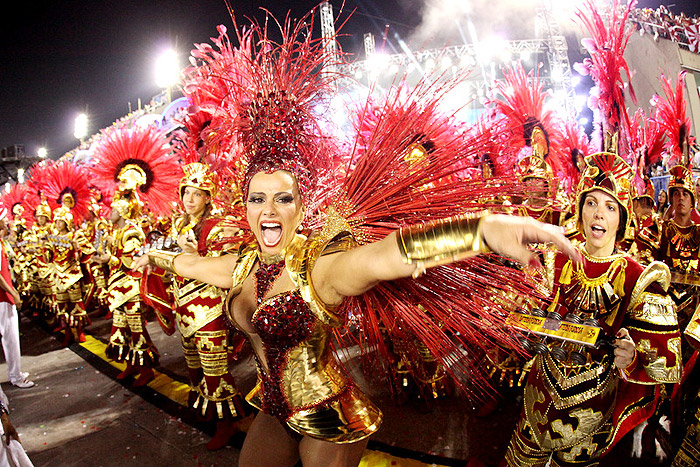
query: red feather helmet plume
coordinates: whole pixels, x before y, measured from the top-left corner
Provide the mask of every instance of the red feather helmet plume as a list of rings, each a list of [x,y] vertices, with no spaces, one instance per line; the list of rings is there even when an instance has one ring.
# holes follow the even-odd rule
[[[34,222],[33,211],[31,205],[28,201],[31,196],[31,190],[26,184],[16,183],[10,186],[9,190],[3,192],[0,196],[0,206],[7,209],[10,221],[12,225],[22,225],[27,228],[31,226]]]
[[[40,191],[54,209],[54,215],[64,216],[67,224],[79,225],[88,213],[92,197],[92,193],[89,187],[89,176],[85,167],[76,165],[70,159],[61,159],[48,166],[38,182]]]
[[[607,23],[597,8],[593,0],[587,0],[585,6],[586,11],[578,10],[576,15],[592,37],[581,40],[591,57],[584,59],[583,64],[577,64],[576,69],[583,74],[590,74],[596,85],[591,91],[589,105],[594,111],[594,122],[601,131],[601,138],[600,150],[618,153],[618,149],[614,143],[617,139],[631,124],[625,103],[625,94],[627,90],[632,100],[636,104],[636,97],[630,83],[624,81],[621,71],[625,70],[628,82],[631,77],[631,73],[623,54],[633,30],[627,27],[627,18],[637,1],[631,0],[621,14],[619,0],[613,0],[609,11]]]
[[[559,131],[561,138],[559,150],[551,156],[552,164],[556,169],[559,179],[567,191],[574,191],[578,185],[581,177],[581,172],[585,169],[583,161],[591,152],[590,145],[590,141],[584,130],[575,119],[570,118],[562,122]]]
[[[629,136],[630,144],[630,149],[634,157],[634,163],[632,167],[635,173],[633,182],[635,191],[638,196],[646,192],[648,187],[646,180],[649,171],[653,165],[662,160],[665,136],[663,128],[656,119],[648,118],[645,111],[640,108],[635,113],[632,119]]]
[[[686,112],[687,103],[685,97],[685,72],[681,71],[677,76],[675,90],[671,81],[662,74],[660,78],[665,95],[665,100],[658,95],[653,98],[653,103],[656,107],[656,120],[668,137],[665,147],[667,154],[667,166],[680,165],[689,167],[690,163],[689,150],[695,140],[690,134],[692,123]]]
[[[170,215],[173,204],[177,199],[178,184],[182,176],[182,169],[177,160],[170,155],[169,140],[163,131],[154,127],[145,127],[135,126],[131,128],[119,128],[107,135],[100,143],[91,162],[91,173],[99,180],[104,192],[111,194],[120,191],[132,191],[156,215]],[[134,175],[129,180],[125,180],[125,175]]]
[[[544,93],[538,75],[526,73],[522,65],[518,62],[515,66],[506,68],[504,72],[504,79],[496,83],[495,91],[498,97],[494,97],[490,101],[498,115],[510,122],[509,126],[517,129],[509,135],[509,145],[516,154],[525,147],[533,148],[532,134],[534,129],[538,128],[544,132],[546,147],[535,150],[547,151],[539,156],[545,158],[549,154],[552,142],[556,139],[555,115],[553,111],[546,108],[547,93]]]

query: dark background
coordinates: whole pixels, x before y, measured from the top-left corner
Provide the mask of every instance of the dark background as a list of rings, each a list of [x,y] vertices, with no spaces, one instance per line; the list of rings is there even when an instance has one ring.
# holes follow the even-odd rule
[[[183,67],[193,43],[206,42],[215,34],[217,24],[225,24],[231,33],[232,21],[225,0],[126,0],[112,1],[65,0],[47,3],[20,1],[7,8],[0,25],[0,147],[23,143],[27,154],[35,155],[39,147],[46,146],[50,157],[57,158],[78,145],[73,133],[75,115],[86,111],[90,120],[89,134],[93,134],[106,127],[138,106],[139,98],[145,105],[160,91],[154,83],[153,63],[161,50],[171,47],[176,49]],[[539,0],[364,0],[332,0],[336,19],[348,20],[341,31],[341,45],[351,57],[363,55],[362,34],[374,32],[379,49],[387,23],[389,32],[385,46],[387,52],[397,52],[396,34],[406,40],[412,48],[461,43],[454,20],[469,15],[481,36],[495,31],[510,39],[533,38],[532,19]],[[264,18],[261,7],[270,10],[278,18],[284,18],[290,9],[292,17],[301,17],[319,2],[314,1],[230,1],[238,22],[245,23],[245,17]],[[683,11],[690,15],[700,15],[700,0],[678,0],[667,6],[675,13]],[[644,0],[639,2],[638,7],[657,7],[659,2]],[[578,27],[568,20],[561,23],[563,29]]]

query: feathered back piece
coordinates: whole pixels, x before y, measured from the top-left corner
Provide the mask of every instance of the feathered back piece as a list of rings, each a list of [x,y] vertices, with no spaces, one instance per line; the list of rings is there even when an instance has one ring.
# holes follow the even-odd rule
[[[688,168],[690,164],[689,150],[695,140],[690,134],[692,123],[686,112],[687,103],[684,95],[685,87],[685,72],[681,71],[677,76],[675,90],[671,81],[662,74],[660,78],[665,95],[665,100],[659,96],[654,96],[653,101],[656,107],[656,119],[668,137],[665,147],[667,154],[667,166],[681,165]]]
[[[628,17],[632,8],[636,5],[636,0],[631,0],[625,9],[621,10],[619,0],[614,0],[608,12],[607,22],[598,10],[593,0],[586,0],[585,7],[577,11],[577,17],[592,37],[581,40],[591,57],[584,59],[582,66],[576,66],[577,70],[584,74],[589,74],[596,84],[591,90],[588,106],[594,110],[594,122],[601,132],[601,144],[599,150],[617,153],[617,147],[613,147],[616,140],[615,135],[620,135],[631,125],[625,103],[625,94],[628,90],[631,98],[636,104],[636,97],[629,81],[631,73],[623,54],[633,30],[626,27]],[[622,70],[626,73],[628,83],[623,79]]]
[[[633,183],[637,194],[647,192],[647,183],[645,180],[652,165],[662,160],[665,136],[663,128],[656,119],[648,117],[645,111],[640,108],[635,113],[632,119],[629,135],[630,150],[634,158],[632,167],[635,174]]]
[[[324,92],[329,91],[335,76],[321,72],[324,65],[338,60],[337,55],[324,49],[324,39],[312,39],[313,31],[309,26],[314,24],[315,17],[312,10],[307,16],[293,24],[289,17],[282,25],[269,17],[263,25],[255,24],[248,30],[236,30],[239,46],[233,53],[236,65],[223,69],[215,63],[216,56],[202,56],[200,60],[209,66],[214,77],[224,80],[229,89],[229,94],[224,100],[221,111],[225,124],[217,129],[216,141],[238,141],[241,151],[231,164],[238,176],[238,183],[244,193],[253,174],[262,171],[269,173],[279,170],[288,170],[294,175],[307,208],[312,209],[318,197],[311,194],[323,185],[324,178],[332,165],[330,158],[334,151],[319,124],[320,116],[313,113],[315,108],[325,100]],[[278,43],[267,28],[269,23],[276,24],[282,37]],[[229,43],[225,31],[220,29],[220,45]]]
[[[516,193],[522,197],[522,186],[516,176],[478,180],[461,178],[471,164],[478,163],[483,150],[491,141],[488,132],[467,132],[462,123],[440,105],[449,100],[458,79],[453,82],[423,82],[414,88],[402,87],[391,90],[382,101],[373,100],[359,117],[357,125],[362,129],[362,144],[358,144],[348,162],[348,173],[329,211],[329,225],[341,217],[360,243],[380,240],[401,226],[492,207],[499,210],[497,198]],[[487,376],[479,371],[476,362],[484,348],[496,343],[518,348],[517,337],[494,309],[505,310],[515,307],[519,296],[538,296],[522,271],[505,267],[483,256],[467,261],[429,269],[421,278],[382,282],[361,296],[346,298],[344,305],[360,330],[358,336],[360,347],[368,352],[372,375],[391,377],[392,352],[389,342],[399,345],[410,355],[419,356],[421,346],[437,359],[459,387],[475,398],[484,397],[489,393]],[[486,302],[493,296],[504,297],[496,308]],[[461,342],[457,345],[452,337],[459,334]]]
[[[35,180],[39,185],[39,189],[53,210],[62,207],[63,211],[70,212],[74,224],[78,226],[87,215],[92,201],[92,194],[89,187],[90,183],[89,176],[84,166],[79,166],[73,163],[68,159],[61,159],[48,166],[46,172],[41,176],[41,180]]]
[[[178,201],[178,185],[183,174],[180,164],[170,154],[169,140],[163,131],[155,127],[145,127],[135,126],[131,128],[121,128],[114,131],[101,141],[92,160],[90,172],[100,183],[101,188],[111,196],[118,191],[131,190],[157,215],[170,215],[173,203]]]
[[[10,186],[9,190],[3,192],[0,196],[0,207],[6,208],[9,215],[9,219],[13,225],[17,224],[21,224],[28,228],[33,224],[34,220],[32,206],[28,201],[31,196],[30,189],[26,184],[20,183],[15,183]]]
[[[554,133],[557,131],[554,112],[546,108],[546,100],[549,94],[542,92],[542,86],[536,73],[528,74],[519,61],[515,66],[504,68],[504,80],[496,82],[495,97],[489,100],[498,115],[509,121],[509,126],[517,129],[509,135],[509,145],[516,153],[526,146],[532,148],[534,154],[545,159],[550,152],[552,142],[556,140]],[[543,145],[532,140],[532,134],[536,127],[543,132],[544,138]]]

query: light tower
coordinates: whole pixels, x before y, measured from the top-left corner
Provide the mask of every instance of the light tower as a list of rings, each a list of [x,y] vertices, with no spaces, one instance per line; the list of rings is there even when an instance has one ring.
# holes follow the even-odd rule
[[[553,94],[556,96],[560,95],[563,100],[567,113],[574,114],[576,94],[572,82],[572,76],[570,62],[568,56],[568,46],[565,38],[560,31],[559,25],[552,13],[552,4],[551,0],[542,0],[542,5],[536,9],[536,35],[546,40],[549,44],[547,51],[547,55],[550,67],[550,77],[552,84]]]
[[[336,56],[337,49],[335,36],[336,35],[332,5],[327,1],[320,4],[320,10],[321,32],[324,41],[323,46],[325,50],[327,59],[324,65],[324,73],[334,73],[336,70],[337,54]]]

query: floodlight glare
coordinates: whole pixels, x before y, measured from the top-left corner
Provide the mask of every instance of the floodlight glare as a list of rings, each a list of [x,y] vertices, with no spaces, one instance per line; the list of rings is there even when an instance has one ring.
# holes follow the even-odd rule
[[[84,138],[88,135],[88,118],[86,114],[80,113],[75,119],[74,135],[76,139],[82,140]]]
[[[178,58],[176,52],[171,49],[162,53],[157,59],[155,65],[155,73],[156,85],[162,88],[169,88],[178,82],[180,70]]]
[[[43,159],[47,157],[47,149],[44,147],[40,147],[37,152],[38,157]]]

